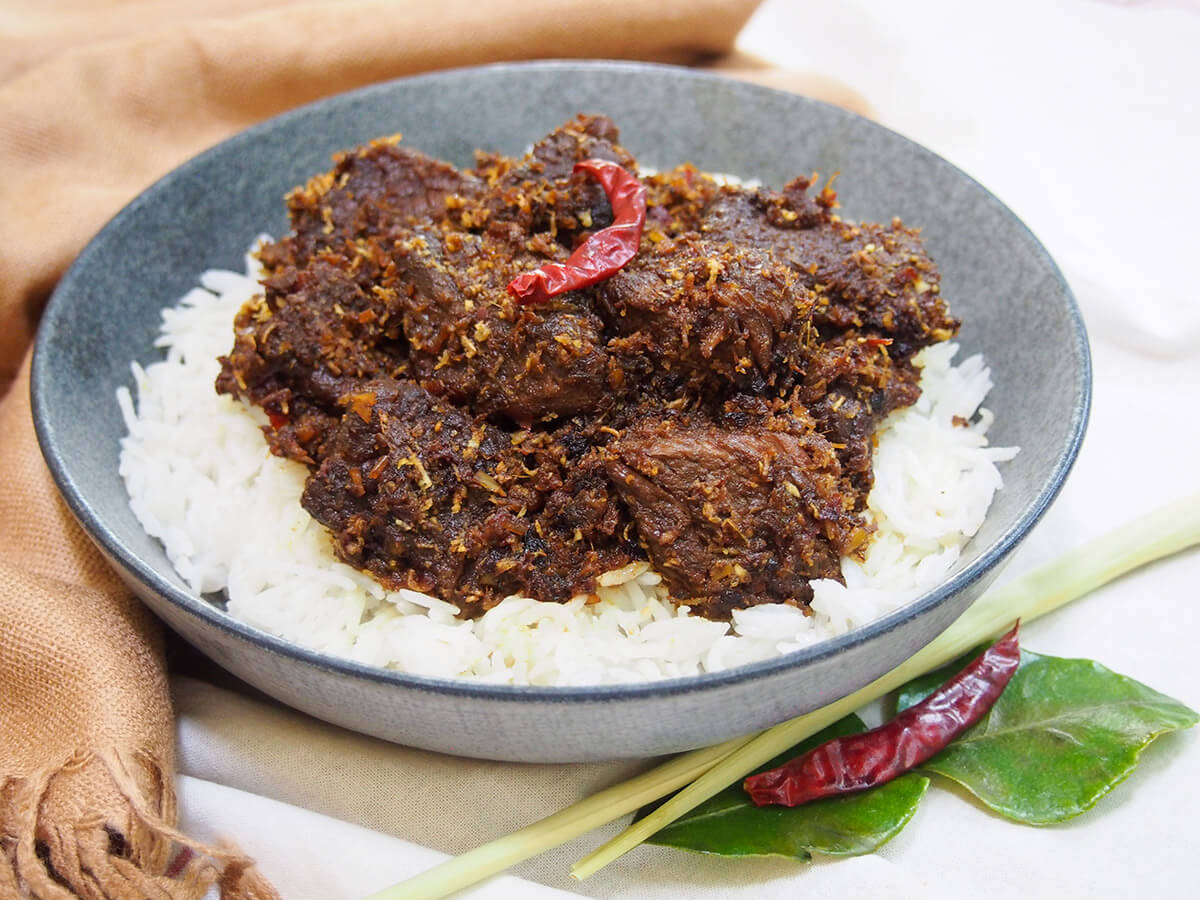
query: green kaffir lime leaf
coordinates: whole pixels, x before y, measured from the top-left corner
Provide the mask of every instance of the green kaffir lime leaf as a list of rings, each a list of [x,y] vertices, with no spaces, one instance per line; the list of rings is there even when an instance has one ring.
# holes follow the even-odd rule
[[[1177,701],[1127,677],[1115,673],[1090,660],[1060,658],[1022,651],[1022,664],[1002,695],[987,715],[920,768],[956,780],[995,812],[1027,824],[1048,824],[1067,820],[1089,809],[1134,770],[1141,751],[1160,734],[1189,727],[1200,719],[1195,712]],[[913,681],[900,691],[899,708],[903,709],[919,701],[955,670],[952,666]]]
[[[717,794],[650,838],[648,842],[700,852],[732,856],[781,856],[808,861],[814,852],[832,855],[859,855],[872,852],[900,831],[912,816],[929,783],[926,777],[909,774],[869,791],[816,801],[794,808],[753,806],[739,782]],[[769,770],[831,739],[865,730],[863,722],[852,714],[776,758],[757,771]],[[639,818],[649,812],[652,807],[639,812]]]

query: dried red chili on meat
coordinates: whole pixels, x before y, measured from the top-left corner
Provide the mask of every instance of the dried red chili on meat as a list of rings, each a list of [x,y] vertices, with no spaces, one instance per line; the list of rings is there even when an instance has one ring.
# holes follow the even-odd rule
[[[646,215],[646,189],[637,177],[615,163],[597,159],[588,159],[575,164],[574,171],[585,171],[600,183],[609,199],[614,219],[613,224],[589,236],[569,257],[565,263],[550,263],[516,277],[507,286],[508,292],[524,304],[542,303],[559,294],[595,284],[612,276],[630,261],[638,252]]]
[[[832,740],[777,768],[746,778],[743,784],[752,801],[759,806],[772,804],[793,807],[820,798],[859,791],[887,782],[932,757],[988,712],[1012,677],[1021,661],[1016,627],[930,695],[876,729]]]

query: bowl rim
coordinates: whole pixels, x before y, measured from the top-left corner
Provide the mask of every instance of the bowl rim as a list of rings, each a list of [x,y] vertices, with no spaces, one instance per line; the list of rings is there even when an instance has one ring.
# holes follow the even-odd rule
[[[1066,302],[1068,320],[1080,363],[1067,444],[1061,450],[1040,492],[1015,520],[979,557],[910,603],[849,632],[782,655],[718,671],[643,682],[568,686],[492,684],[465,679],[422,675],[381,668],[305,647],[246,624],[207,601],[172,584],[123,543],[87,500],[57,442],[46,386],[53,380],[47,327],[38,328],[32,361],[30,391],[34,425],[40,448],[59,492],[88,535],[120,569],[179,610],[262,650],[340,675],[440,695],[510,702],[536,701],[550,703],[606,702],[688,694],[755,680],[782,670],[807,666],[874,639],[909,620],[920,616],[987,576],[1030,531],[1058,495],[1077,458],[1089,418],[1092,395],[1092,361],[1086,330],[1076,298],[1054,259],[1022,219],[979,182],[957,166],[903,134],[843,108],[794,93],[675,65],[603,60],[543,60],[460,67],[394,79],[319,99],[262,121],[223,140],[177,166],[130,201],[87,244],[58,283],[44,311],[41,323],[53,322],[77,282],[84,280],[93,258],[102,255],[106,237],[211,156],[257,140],[294,120],[319,113],[322,107],[369,101],[376,95],[387,95],[408,85],[523,71],[590,76],[615,72],[656,77],[670,76],[737,84],[748,91],[781,95],[801,105],[816,105],[888,133],[977,188],[984,201],[1010,220],[1026,237]]]

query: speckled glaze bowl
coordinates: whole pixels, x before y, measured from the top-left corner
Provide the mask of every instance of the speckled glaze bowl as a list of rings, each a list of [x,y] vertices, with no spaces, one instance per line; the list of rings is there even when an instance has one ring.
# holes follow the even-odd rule
[[[295,708],[349,728],[405,744],[472,757],[530,761],[568,761],[644,756],[696,747],[774,724],[851,692],[898,664],[949,625],[986,586],[1056,495],[1076,455],[1089,411],[1090,367],[1085,329],[1069,289],[1048,253],[1017,217],[977,183],[929,151],[861,117],[798,96],[681,69],[630,64],[546,62],[457,70],[383,84],[309,105],[244,132],[183,165],[132,202],[85,249],[56,290],[41,324],[33,366],[33,409],[41,446],[57,484],[76,516],[133,590],[172,628],[227,670]],[[840,638],[772,660],[724,672],[634,686],[567,688],[489,686],[389,672],[312,652],[235,621],[213,604],[192,595],[133,516],[117,468],[123,425],[114,396],[119,385],[132,386],[129,361],[152,362],[160,308],[175,302],[207,267],[240,268],[245,248],[259,232],[286,233],[285,192],[328,166],[331,154],[378,136],[402,131],[407,145],[465,166],[477,147],[513,154],[580,111],[608,113],[621,129],[623,142],[645,166],[665,167],[688,159],[703,169],[757,177],[775,188],[800,172],[843,173],[837,185],[845,217],[918,224],[943,275],[943,291],[964,323],[960,341],[966,353],[984,352],[997,384],[987,404],[997,414],[991,441],[1023,448],[1004,471],[1006,484],[956,570],[944,583],[904,609]]]

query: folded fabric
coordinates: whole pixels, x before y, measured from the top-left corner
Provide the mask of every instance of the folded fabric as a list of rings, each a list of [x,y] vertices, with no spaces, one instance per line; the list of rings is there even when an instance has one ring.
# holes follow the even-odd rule
[[[447,859],[447,855],[414,843],[243,790],[189,776],[177,778],[182,819],[191,834],[217,841],[231,826],[248,835],[242,844],[271,875],[281,894],[291,900],[331,900],[336,897],[363,898]],[[519,897],[523,900],[569,900],[579,895],[504,874],[461,893],[461,900],[482,900]]]

